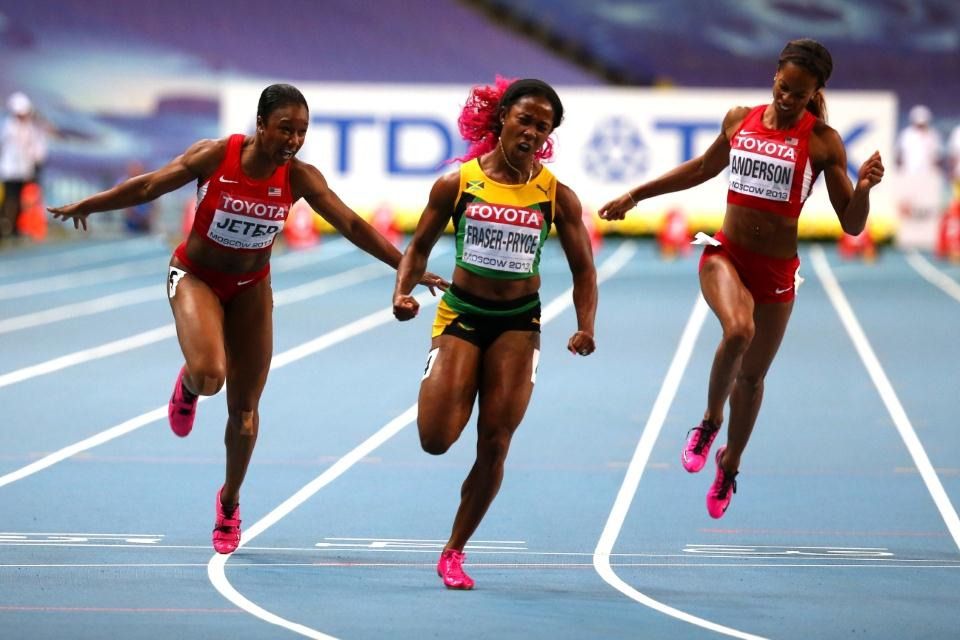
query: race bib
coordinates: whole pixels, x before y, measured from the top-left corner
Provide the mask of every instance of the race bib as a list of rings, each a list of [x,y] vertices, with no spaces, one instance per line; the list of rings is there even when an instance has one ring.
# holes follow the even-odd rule
[[[282,231],[287,213],[287,206],[261,201],[247,197],[233,197],[226,193],[220,193],[221,200],[215,212],[207,233],[208,238],[223,246],[238,249],[256,250],[271,246],[277,234]]]
[[[741,132],[732,142],[730,154],[729,175],[730,190],[746,195],[782,202],[788,202],[793,181],[797,152],[796,146],[749,135],[745,135]]]
[[[495,270],[516,273],[532,273],[540,241],[543,217],[541,212],[525,208],[475,202],[468,205],[464,214],[465,221],[461,262]]]

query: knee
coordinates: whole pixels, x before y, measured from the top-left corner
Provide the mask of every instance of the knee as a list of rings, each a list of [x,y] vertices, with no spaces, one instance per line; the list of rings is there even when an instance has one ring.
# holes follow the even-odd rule
[[[223,387],[225,383],[226,373],[224,367],[213,365],[202,365],[189,368],[189,377],[195,392],[200,395],[209,396],[217,394]]]
[[[428,411],[421,409],[417,418],[417,423],[421,447],[426,452],[432,455],[442,455],[457,441],[470,417],[469,413],[462,414],[456,411],[448,412],[440,412]]]
[[[448,450],[453,443],[450,439],[436,434],[426,434],[421,432],[420,437],[421,446],[424,451],[432,455],[442,455]]]
[[[477,448],[478,460],[484,460],[493,465],[502,464],[505,460],[507,456],[512,438],[510,433],[505,430],[499,430],[496,432],[479,438]]]
[[[739,353],[745,352],[750,345],[755,335],[755,326],[752,318],[748,317],[737,318],[724,327],[723,340],[728,347],[733,349]]]
[[[225,375],[218,375],[214,376],[204,376],[202,380],[202,384],[200,392],[201,395],[208,395],[208,396],[217,394],[223,387],[225,383]]]
[[[737,384],[743,389],[752,393],[760,392],[763,388],[765,376],[763,374],[745,373],[741,372],[737,377]]]
[[[237,433],[241,436],[252,437],[257,435],[259,422],[257,410],[248,410],[242,409],[238,410],[228,409],[228,424],[229,428]]]

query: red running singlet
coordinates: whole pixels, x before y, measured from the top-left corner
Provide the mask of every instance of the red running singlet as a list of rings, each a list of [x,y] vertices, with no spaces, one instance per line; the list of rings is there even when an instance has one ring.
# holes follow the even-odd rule
[[[249,178],[242,172],[240,159],[244,134],[233,134],[228,139],[226,155],[222,163],[206,182],[198,186],[197,205],[192,231],[210,243],[225,248],[248,252],[270,250],[278,233],[282,230],[292,203],[292,197],[289,179],[289,163],[282,164],[268,179],[258,181]]]
[[[809,136],[818,118],[806,110],[795,127],[785,130],[769,129],[763,125],[762,117],[766,104],[752,108],[732,137],[730,147],[728,203],[792,218],[797,218],[817,176],[813,171],[809,158]]]

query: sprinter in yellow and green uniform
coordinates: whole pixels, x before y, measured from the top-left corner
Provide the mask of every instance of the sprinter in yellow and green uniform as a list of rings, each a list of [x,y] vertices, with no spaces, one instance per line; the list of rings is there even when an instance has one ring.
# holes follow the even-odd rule
[[[456,233],[456,266],[473,274],[497,280],[520,280],[539,275],[539,263],[542,246],[551,228],[556,196],[556,179],[545,166],[531,182],[518,185],[497,183],[484,175],[478,159],[474,158],[461,165],[457,201],[453,214],[453,222]],[[434,339],[443,334],[456,335],[485,349],[501,332],[509,329],[539,332],[539,295],[535,292],[510,301],[480,299],[454,284],[447,290],[439,304],[432,335]]]
[[[526,411],[536,378],[540,344],[540,262],[542,247],[554,227],[573,275],[573,296],[578,328],[566,345],[570,352],[585,356],[595,351],[594,324],[597,301],[596,271],[580,203],[572,189],[560,183],[540,161],[552,157],[551,133],[562,121],[563,107],[554,89],[540,80],[527,79],[510,82],[498,77],[495,85],[474,87],[459,119],[461,134],[471,145],[459,170],[438,178],[399,268],[393,302],[395,316],[401,321],[415,317],[420,306],[410,292],[423,275],[432,246],[452,220],[456,234],[456,265],[452,281],[438,306],[419,395],[418,426],[422,448],[430,454],[441,455],[458,439],[471,415],[475,402],[479,402],[477,458],[461,489],[461,502],[449,537],[436,569],[448,589],[471,589],[475,582],[463,571],[464,549],[499,490],[510,442]]]

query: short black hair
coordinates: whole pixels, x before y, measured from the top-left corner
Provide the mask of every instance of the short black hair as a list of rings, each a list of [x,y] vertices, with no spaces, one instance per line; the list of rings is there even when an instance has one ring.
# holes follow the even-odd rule
[[[300,104],[309,110],[306,100],[300,90],[293,86],[288,84],[274,84],[265,88],[262,92],[258,103],[257,116],[265,122],[271,113],[277,109],[288,104]]]
[[[543,97],[551,103],[553,114],[553,129],[558,128],[563,118],[563,105],[556,91],[547,83],[538,79],[527,78],[516,80],[507,87],[500,99],[497,112],[502,115],[514,104],[523,97],[531,95]]]

